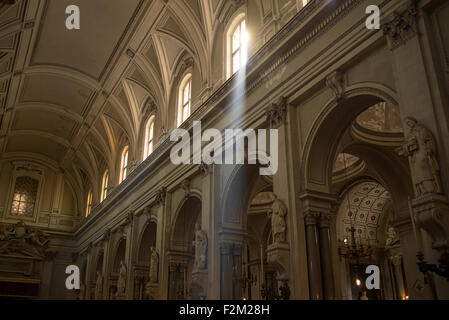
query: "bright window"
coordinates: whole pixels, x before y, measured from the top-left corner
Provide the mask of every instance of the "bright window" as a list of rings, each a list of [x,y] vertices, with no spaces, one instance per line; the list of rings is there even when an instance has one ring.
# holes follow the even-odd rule
[[[230,42],[229,51],[229,71],[230,69],[229,77],[236,73],[242,67],[246,64],[247,60],[248,35],[246,29],[246,20],[240,18],[237,23],[232,25],[231,33],[228,41]]]
[[[11,210],[11,214],[21,216],[26,216],[31,217],[34,213],[39,181],[28,177],[18,177],[16,180]]]
[[[178,126],[179,126],[190,116],[191,110],[191,74],[187,74],[181,82],[179,96],[179,103],[178,122]]]
[[[154,128],[155,120],[154,116],[152,117],[151,117],[147,123],[145,137],[144,155],[144,159],[145,159],[153,152],[154,144]]]
[[[120,180],[120,183],[126,179],[128,171],[128,146],[126,146],[123,150],[121,160]]]
[[[107,197],[109,177],[107,169],[103,175],[102,184],[101,201],[102,201]]]
[[[91,212],[92,203],[93,193],[91,189],[88,193],[87,199],[86,214],[86,218]]]

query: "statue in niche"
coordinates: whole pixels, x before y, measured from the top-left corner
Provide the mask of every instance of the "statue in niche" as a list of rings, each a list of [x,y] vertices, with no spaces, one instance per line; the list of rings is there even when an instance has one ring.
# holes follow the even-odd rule
[[[159,257],[155,247],[151,247],[150,262],[150,283],[157,283],[158,281],[158,271]]]
[[[206,233],[201,229],[201,225],[197,223],[196,225],[195,223],[195,238],[193,242],[193,244],[195,248],[195,255],[194,270],[206,269],[207,255],[207,249],[208,241]]]
[[[396,232],[394,228],[395,227],[389,226],[388,229],[387,233],[386,246],[392,246],[398,243],[399,243],[399,237]]]
[[[284,203],[274,195],[274,200],[270,209],[268,212],[268,218],[271,219],[272,232],[273,236],[273,243],[279,243],[286,242],[286,226],[285,217],[287,213],[287,209]]]
[[[119,276],[117,284],[117,295],[123,295],[125,294],[126,284],[126,280],[127,270],[126,265],[123,260],[121,260],[120,265]]]
[[[95,290],[95,296],[94,294],[95,300],[102,300],[103,283],[103,279],[102,275],[98,270],[97,272],[97,276]]]
[[[414,183],[417,197],[431,193],[441,194],[442,192],[440,177],[440,168],[436,156],[436,142],[431,132],[422,125],[418,123],[416,119],[409,117],[404,120],[407,128],[406,142],[399,153],[409,157],[413,182]]]

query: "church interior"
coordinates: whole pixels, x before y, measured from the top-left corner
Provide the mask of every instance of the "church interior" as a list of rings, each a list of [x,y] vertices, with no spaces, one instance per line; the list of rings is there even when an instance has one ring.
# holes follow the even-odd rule
[[[449,298],[449,1],[439,0],[77,0],[9,0],[0,2],[0,299],[63,300],[443,300]],[[259,169],[267,163],[252,162],[248,151],[240,164],[205,163],[175,164],[171,159],[172,133],[177,128],[193,133],[194,121],[201,121],[202,130],[213,129],[222,134],[228,129],[276,130],[276,173],[262,176]],[[367,7],[374,5],[380,9],[380,28],[368,28]],[[75,289],[67,287],[67,267],[74,266],[79,281]],[[79,15],[78,27],[66,27],[71,14]],[[80,10],[65,12],[74,3]],[[236,147],[233,140],[221,148]]]

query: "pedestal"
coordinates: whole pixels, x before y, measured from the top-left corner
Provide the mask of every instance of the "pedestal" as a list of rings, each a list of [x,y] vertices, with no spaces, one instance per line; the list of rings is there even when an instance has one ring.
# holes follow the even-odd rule
[[[191,298],[194,300],[204,300],[207,296],[208,275],[208,271],[206,270],[195,270],[197,271],[193,271],[191,281]]]
[[[415,220],[418,226],[426,231],[432,240],[432,248],[441,251],[449,249],[449,202],[445,196],[436,194],[427,194],[414,199],[413,199],[412,204]]]
[[[148,282],[145,286],[145,299],[148,300],[160,300],[160,295],[159,284],[157,283],[152,283]]]
[[[278,275],[278,280],[283,280],[288,279],[289,272],[290,250],[288,243],[275,243],[268,246],[267,251],[267,262],[275,267],[277,271]]]

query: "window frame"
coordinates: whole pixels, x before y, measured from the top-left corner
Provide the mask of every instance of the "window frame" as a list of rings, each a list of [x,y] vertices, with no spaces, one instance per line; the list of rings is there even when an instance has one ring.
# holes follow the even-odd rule
[[[18,219],[33,222],[37,222],[40,210],[40,206],[43,194],[42,191],[45,185],[44,168],[33,163],[33,164],[23,162],[15,162],[14,164],[13,173],[11,177],[9,188],[8,187],[9,193],[5,210],[5,217],[12,219]],[[12,206],[16,184],[17,179],[21,177],[28,177],[34,179],[38,181],[38,185],[34,207],[32,216],[21,216],[12,214]]]
[[[129,169],[129,147],[128,145],[124,147],[122,153],[121,152],[120,169],[120,178],[119,183],[121,183],[127,178]]]
[[[234,16],[229,24],[228,23],[227,29],[225,41],[226,41],[225,47],[226,49],[225,53],[226,69],[226,79],[230,78],[236,73],[241,70],[243,66],[245,66],[247,62],[249,57],[248,52],[249,47],[248,46],[249,38],[248,33],[247,16],[245,12],[240,11]],[[245,26],[245,33],[242,34],[240,29],[240,37],[239,48],[236,50],[234,50],[233,45],[233,38],[237,29],[241,28],[243,23]],[[234,73],[234,57],[237,53],[240,54],[239,62],[240,66]],[[245,55],[244,61],[242,64],[242,51]]]
[[[86,211],[85,217],[88,217],[91,213],[93,197],[93,192],[91,188],[88,192],[87,196]]]
[[[101,195],[100,200],[101,198],[101,202],[102,202],[107,198],[109,186],[109,172],[110,171],[106,170],[105,171],[102,178]]]
[[[179,85],[178,96],[178,110],[177,125],[178,127],[182,125],[190,116],[192,111],[192,73],[190,72],[186,72],[188,73],[185,73]],[[188,85],[189,87],[189,96],[186,102],[185,101],[185,90]],[[188,108],[188,114],[184,119],[184,110],[187,106]]]
[[[154,145],[155,125],[155,120],[156,118],[153,114],[148,120],[146,125],[145,128],[144,152],[143,156],[143,160],[147,159],[152,153],[154,150]]]

